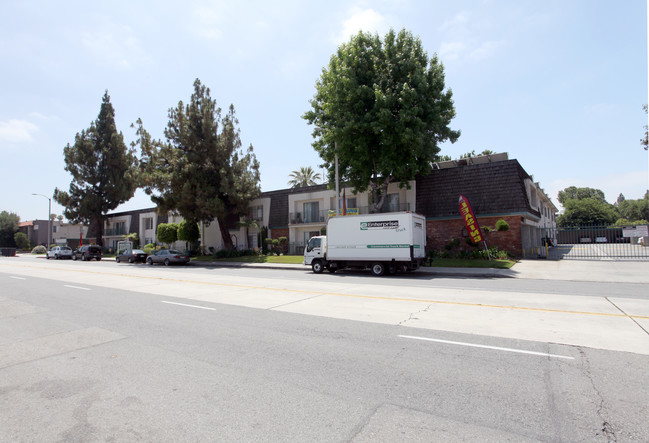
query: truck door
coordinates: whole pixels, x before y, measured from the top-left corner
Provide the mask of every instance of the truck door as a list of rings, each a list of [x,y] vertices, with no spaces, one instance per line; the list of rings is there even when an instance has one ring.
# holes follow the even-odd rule
[[[312,237],[309,241],[305,253],[305,257],[307,264],[310,264],[313,259],[316,258],[322,257],[322,238],[316,237]]]

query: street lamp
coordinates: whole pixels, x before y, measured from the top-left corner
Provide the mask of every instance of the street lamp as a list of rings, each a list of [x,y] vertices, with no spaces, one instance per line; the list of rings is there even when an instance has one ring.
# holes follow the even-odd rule
[[[50,248],[51,242],[52,229],[51,212],[51,198],[48,197],[42,194],[32,193],[32,195],[38,196],[42,196],[47,199],[49,203],[48,208],[48,239],[47,250],[51,249]]]

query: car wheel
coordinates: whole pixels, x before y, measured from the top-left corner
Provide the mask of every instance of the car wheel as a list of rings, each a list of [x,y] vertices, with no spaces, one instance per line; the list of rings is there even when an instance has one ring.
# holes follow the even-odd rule
[[[101,260],[101,257],[96,257],[96,260],[99,261]]]
[[[147,260],[147,264],[152,265],[153,265],[153,262],[151,258],[148,258]]]
[[[133,259],[131,258],[129,258],[128,261],[128,263],[133,263]]]
[[[314,273],[319,274],[323,272],[324,268],[323,264],[321,260],[314,260],[312,263],[312,269]]]
[[[120,261],[119,257],[116,257],[115,259],[116,263],[120,263]]]
[[[73,261],[76,261],[77,259],[76,255],[73,255],[72,257]]]
[[[57,260],[61,259],[60,258],[60,257],[57,253],[55,256],[56,261]]]
[[[380,263],[376,263],[372,264],[371,269],[372,274],[376,276],[380,276],[384,275],[385,271],[385,267],[384,264]]]
[[[82,255],[82,261],[86,261],[86,256],[84,255]]]
[[[46,259],[49,260],[50,258],[49,254],[46,254]]]
[[[170,264],[170,263],[169,259],[165,259],[164,261],[164,265],[167,266],[171,265]]]

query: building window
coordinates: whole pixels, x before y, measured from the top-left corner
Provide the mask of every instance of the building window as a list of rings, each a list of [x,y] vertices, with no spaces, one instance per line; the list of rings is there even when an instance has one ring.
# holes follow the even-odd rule
[[[303,204],[304,219],[304,223],[312,223],[320,221],[319,214],[319,202],[307,202]]]
[[[57,226],[55,225],[52,227],[53,233],[56,233],[57,231]]]
[[[398,212],[399,210],[399,194],[394,193],[396,194],[390,194],[386,195],[382,208],[382,212]]]
[[[249,213],[248,215],[249,219],[262,221],[263,219],[263,207],[264,206],[261,205],[257,206],[253,206],[249,208]]]
[[[352,208],[357,208],[357,199],[355,198],[348,198],[347,200],[346,207],[347,209]]]
[[[153,229],[153,218],[149,217],[148,218],[144,218],[144,229],[148,230]]]

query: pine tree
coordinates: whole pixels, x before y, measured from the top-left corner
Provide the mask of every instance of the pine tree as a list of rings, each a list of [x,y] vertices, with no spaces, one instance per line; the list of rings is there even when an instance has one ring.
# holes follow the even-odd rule
[[[124,142],[122,133],[117,131],[115,120],[115,113],[107,90],[102,99],[99,115],[89,128],[76,134],[74,145],[69,144],[64,148],[65,168],[72,176],[69,193],[55,188],[54,199],[65,208],[64,215],[72,223],[90,223],[98,244],[103,246],[103,223],[105,214],[131,198],[134,194],[138,184],[138,167],[134,149],[128,148]]]
[[[165,133],[166,142],[154,140],[144,128],[142,121],[138,120],[138,143],[141,148],[141,169],[144,178],[145,190],[162,211],[176,211],[189,222],[202,222],[207,225],[214,219],[218,221],[225,249],[232,249],[233,245],[226,223],[226,216],[246,213],[250,201],[260,194],[259,164],[254,154],[252,145],[244,152],[241,148],[240,133],[233,105],[223,117],[209,91],[197,78],[194,84],[194,91],[187,106],[181,100],[177,107],[169,110],[169,121]]]

